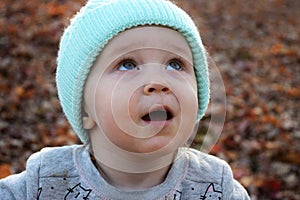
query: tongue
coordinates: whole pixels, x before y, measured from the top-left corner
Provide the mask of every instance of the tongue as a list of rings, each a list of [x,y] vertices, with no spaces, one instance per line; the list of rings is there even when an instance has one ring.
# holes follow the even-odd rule
[[[141,118],[145,121],[166,121],[168,119],[168,115],[166,111],[164,110],[156,110],[158,111],[153,111],[146,115]]]

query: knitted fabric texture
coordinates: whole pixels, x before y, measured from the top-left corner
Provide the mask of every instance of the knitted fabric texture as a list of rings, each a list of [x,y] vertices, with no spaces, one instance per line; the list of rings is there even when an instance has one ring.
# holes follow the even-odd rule
[[[87,132],[83,127],[82,122],[82,106],[84,86],[88,75],[97,57],[106,44],[115,36],[126,29],[144,25],[158,25],[171,28],[181,33],[186,39],[191,49],[193,56],[193,62],[195,74],[197,80],[198,104],[198,121],[202,118],[207,108],[210,94],[209,89],[209,82],[206,53],[196,26],[188,14],[174,4],[167,0],[89,0],[85,6],[75,15],[70,24],[66,29],[61,39],[57,60],[57,67],[56,82],[58,91],[58,95],[64,112],[72,127],[83,143],[87,143],[89,139]]]

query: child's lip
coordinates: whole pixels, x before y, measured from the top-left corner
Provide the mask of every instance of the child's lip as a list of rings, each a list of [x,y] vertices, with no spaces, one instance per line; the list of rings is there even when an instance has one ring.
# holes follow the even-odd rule
[[[149,123],[155,125],[168,125],[172,119],[173,119],[174,115],[171,109],[167,106],[157,105],[159,106],[154,106],[149,110],[150,111],[141,117],[141,118],[144,122]]]
[[[164,127],[169,125],[172,121],[172,118],[171,120],[163,121],[144,121],[144,122],[153,126],[160,127]]]

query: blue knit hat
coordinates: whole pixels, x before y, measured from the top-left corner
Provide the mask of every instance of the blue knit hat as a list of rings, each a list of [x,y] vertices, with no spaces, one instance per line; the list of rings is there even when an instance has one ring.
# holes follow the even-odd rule
[[[115,36],[126,29],[138,26],[147,25],[159,25],[171,28],[181,33],[186,39],[191,49],[193,56],[193,63],[197,80],[198,100],[198,121],[202,118],[207,108],[209,100],[209,82],[206,53],[196,26],[188,14],[174,4],[167,0],[89,0],[86,4],[73,19],[61,38],[57,61],[58,66],[56,77],[59,98],[64,112],[72,127],[83,143],[87,143],[89,139],[87,132],[83,127],[82,122],[82,107],[84,86],[88,75],[97,57],[106,44]]]

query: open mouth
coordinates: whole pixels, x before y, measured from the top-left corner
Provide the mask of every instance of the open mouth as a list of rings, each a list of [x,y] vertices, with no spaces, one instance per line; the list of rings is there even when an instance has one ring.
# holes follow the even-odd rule
[[[169,111],[165,109],[158,109],[160,110],[155,110],[148,113],[142,117],[142,121],[143,120],[147,122],[153,122],[168,121],[172,119],[173,118],[173,114]]]

